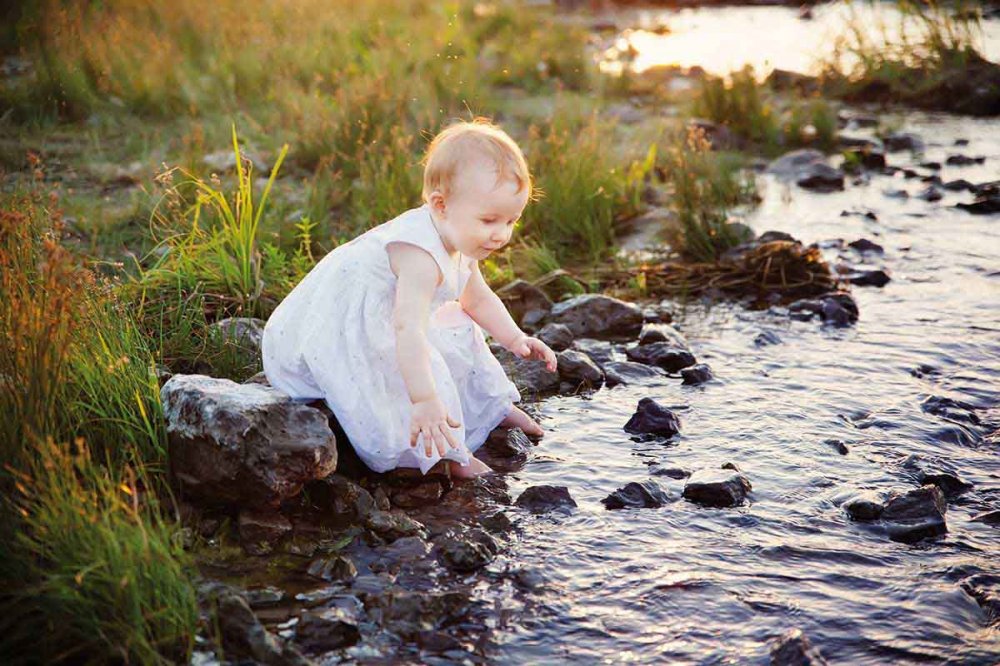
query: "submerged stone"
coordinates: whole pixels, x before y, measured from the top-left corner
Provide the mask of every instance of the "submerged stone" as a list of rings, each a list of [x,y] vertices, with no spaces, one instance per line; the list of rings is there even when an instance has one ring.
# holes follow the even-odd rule
[[[631,482],[620,488],[601,500],[605,507],[610,510],[629,508],[655,508],[662,507],[670,501],[669,495],[652,479],[641,482]]]
[[[696,359],[690,351],[675,346],[670,342],[654,342],[651,343],[633,346],[626,350],[627,357],[631,361],[659,367],[669,372],[677,372],[696,363]]]
[[[527,488],[514,502],[518,506],[527,509],[533,513],[541,513],[556,510],[564,511],[578,506],[565,486],[538,485]]]
[[[800,629],[792,629],[784,634],[772,644],[770,651],[770,660],[771,666],[824,666],[828,663],[822,656],[818,649],[813,646]]]
[[[666,372],[656,367],[627,361],[613,361],[602,366],[605,373],[605,383],[609,388],[618,385],[626,385],[636,383],[641,383],[646,380],[664,377]]]
[[[688,385],[698,385],[712,380],[714,376],[709,366],[705,364],[700,363],[681,370],[681,375],[683,379],[683,384]]]
[[[887,500],[881,516],[891,540],[907,543],[912,543],[928,537],[941,535],[947,532],[945,517],[946,505],[944,496],[940,489],[932,484],[902,493],[894,491]]]
[[[878,519],[881,515],[884,507],[878,496],[872,493],[863,493],[844,502],[843,507],[853,521],[869,521]]]

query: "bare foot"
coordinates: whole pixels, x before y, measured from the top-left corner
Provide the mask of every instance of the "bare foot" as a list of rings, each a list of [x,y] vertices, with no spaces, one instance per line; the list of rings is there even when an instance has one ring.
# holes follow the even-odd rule
[[[470,462],[468,466],[463,466],[453,461],[449,461],[450,467],[450,473],[452,478],[464,479],[473,478],[494,471],[490,467],[470,454]]]
[[[519,408],[515,406],[504,420],[499,425],[507,428],[520,428],[526,435],[536,437],[543,437],[544,431],[538,423],[523,411]]]

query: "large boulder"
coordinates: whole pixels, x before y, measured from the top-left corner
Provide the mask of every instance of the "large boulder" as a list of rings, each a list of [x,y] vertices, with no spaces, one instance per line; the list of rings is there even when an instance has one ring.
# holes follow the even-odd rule
[[[171,474],[185,497],[207,504],[236,506],[240,508],[275,507],[283,500],[298,495],[305,483],[327,476],[335,470],[337,463],[336,440],[325,415],[320,411],[294,401],[278,390],[257,384],[242,384],[201,375],[174,375],[163,385],[160,394],[167,423]]]
[[[586,294],[557,303],[549,313],[548,322],[566,325],[576,337],[594,337],[606,339],[623,339],[634,338],[642,328],[644,320],[642,309],[638,305],[600,294]]]

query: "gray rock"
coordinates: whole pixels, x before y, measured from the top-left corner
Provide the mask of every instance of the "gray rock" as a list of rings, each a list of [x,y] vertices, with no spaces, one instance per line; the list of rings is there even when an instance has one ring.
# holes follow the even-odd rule
[[[714,376],[709,365],[699,363],[693,366],[681,370],[681,375],[683,379],[683,384],[688,385],[698,385],[712,380]]]
[[[255,318],[237,317],[223,319],[213,323],[209,328],[219,333],[222,339],[259,354],[265,321]]]
[[[422,524],[402,512],[374,510],[365,518],[365,527],[378,536],[388,542],[392,542],[400,538],[414,536],[427,537],[426,530]]]
[[[572,499],[567,488],[563,486],[540,485],[527,488],[515,501],[516,505],[527,509],[533,513],[541,513],[555,510],[566,511],[577,506],[576,502]]]
[[[353,521],[364,522],[371,513],[377,510],[376,502],[371,493],[353,481],[339,474],[332,474],[309,485],[309,496],[318,507],[337,515],[345,517]]]
[[[552,301],[541,289],[523,280],[514,280],[514,281],[496,290],[496,293],[501,299],[516,322],[522,322],[528,312],[535,311],[548,312],[552,307]]]
[[[699,470],[692,474],[685,485],[683,492],[684,497],[693,502],[712,507],[724,507],[737,506],[744,503],[748,493],[753,489],[750,481],[741,473],[729,470],[708,468]]]
[[[978,522],[992,526],[1000,526],[1000,510],[993,510],[980,513],[970,518],[970,522]]]
[[[291,522],[283,515],[274,511],[264,511],[247,509],[239,512],[238,527],[241,545],[248,554],[255,555],[264,555],[270,553],[281,539],[292,531]]]
[[[907,543],[912,543],[928,537],[938,536],[947,532],[945,517],[946,505],[944,496],[940,489],[932,484],[902,493],[895,491],[886,500],[882,516],[883,521],[891,540]]]
[[[795,181],[797,185],[803,188],[818,192],[832,192],[844,189],[845,174],[840,170],[823,163],[815,163],[803,171]]]
[[[361,636],[359,627],[364,610],[360,600],[351,595],[338,595],[326,607],[303,612],[295,629],[295,639],[308,653],[322,653],[356,644]]]
[[[665,324],[647,323],[640,332],[638,344],[643,345],[660,342],[667,343],[676,348],[685,350],[689,350],[690,348],[686,337],[670,324]]]
[[[630,338],[638,334],[643,324],[642,309],[637,305],[599,294],[585,294],[554,304],[547,321],[566,325],[578,337],[593,337],[613,339]]]
[[[624,430],[630,434],[653,435],[671,437],[680,432],[680,422],[677,416],[669,409],[649,397],[644,397],[639,401],[636,411],[625,425]]]
[[[585,353],[597,364],[602,367],[606,364],[613,361],[613,354],[611,342],[589,339],[576,339],[572,345],[572,349]]]
[[[818,150],[808,149],[801,149],[786,153],[771,163],[768,167],[768,172],[774,174],[779,180],[796,182],[799,186],[820,191],[829,191],[843,189],[844,183],[844,173],[828,165],[824,154]]]
[[[626,385],[664,377],[666,372],[656,367],[632,362],[613,361],[603,365],[606,386]]]
[[[862,493],[845,501],[843,507],[853,521],[869,521],[878,519],[881,515],[884,507],[879,496],[873,493]]]
[[[311,562],[307,569],[307,574],[315,578],[335,582],[354,580],[358,573],[357,568],[351,560],[344,556],[338,555],[327,558],[319,558]]]
[[[524,359],[515,355],[498,344],[492,343],[489,347],[507,374],[521,392],[534,396],[555,391],[559,388],[560,380],[558,372],[550,372],[543,361]]]
[[[571,347],[574,341],[574,337],[572,332],[568,327],[561,324],[551,323],[544,326],[535,336],[557,352],[565,350]]]
[[[573,384],[591,387],[598,387],[604,383],[604,373],[598,365],[587,355],[583,352],[574,350],[567,350],[557,353],[558,365],[558,373],[562,379]]]
[[[251,609],[247,599],[233,589],[223,586],[218,586],[209,593],[210,599],[208,605],[212,608],[213,624],[219,628],[222,649],[230,659],[250,659],[258,663],[279,666],[295,662],[290,658],[295,652],[283,650],[275,636],[266,630]]]
[[[789,305],[789,313],[792,318],[802,320],[808,320],[817,316],[826,324],[840,327],[849,326],[857,321],[859,312],[854,300],[847,292],[831,292],[812,299],[803,299],[796,301]]]
[[[498,544],[489,534],[479,529],[471,529],[461,535],[446,536],[439,544],[439,551],[442,561],[449,569],[461,573],[469,573],[480,569],[492,562],[499,550]]]
[[[620,488],[601,500],[605,507],[610,510],[629,508],[660,508],[670,501],[669,495],[654,480],[650,479],[642,482],[631,482]]]
[[[920,152],[924,150],[924,142],[918,135],[911,133],[895,132],[883,137],[883,143],[886,150],[891,152],[900,151],[907,151],[905,150]]]
[[[627,357],[631,361],[659,367],[669,372],[677,372],[684,368],[695,365],[696,360],[692,353],[686,349],[674,347],[671,342],[655,342],[627,348],[626,353]]]
[[[807,637],[798,629],[792,629],[784,634],[772,644],[770,651],[770,662],[772,666],[825,666],[827,662],[816,648],[812,646]]]
[[[306,482],[325,477],[337,467],[336,442],[325,415],[320,411],[292,401],[289,397],[273,388],[198,375],[173,375],[162,388],[160,394],[167,423],[171,473],[186,497],[205,503],[243,507],[276,506],[283,500],[297,495]]]
[[[855,271],[847,274],[846,278],[852,285],[859,286],[866,286],[883,287],[891,281],[891,277],[883,270],[873,270],[871,271]]]

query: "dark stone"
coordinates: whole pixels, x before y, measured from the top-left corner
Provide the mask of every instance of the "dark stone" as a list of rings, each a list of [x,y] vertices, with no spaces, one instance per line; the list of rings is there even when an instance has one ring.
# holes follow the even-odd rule
[[[916,482],[922,486],[931,485],[938,487],[944,494],[946,498],[951,499],[960,495],[972,489],[974,485],[960,478],[947,462],[935,462],[923,460],[919,455],[910,455],[902,464],[902,468],[907,471]]]
[[[921,403],[921,408],[924,412],[935,415],[948,420],[973,425],[981,425],[981,420],[975,412],[975,407],[967,403],[942,396],[930,396]]]
[[[499,549],[497,543],[488,533],[478,529],[471,529],[461,536],[445,536],[439,544],[439,551],[442,561],[449,569],[461,573],[469,573],[480,569],[493,561]]]
[[[312,483],[309,487],[309,497],[318,508],[363,523],[371,513],[377,510],[376,503],[371,493],[353,481],[339,474],[331,474],[325,478]]]
[[[970,213],[980,215],[993,214],[1000,213],[1000,196],[994,194],[979,197],[971,203],[958,202],[955,206]]]
[[[240,512],[238,520],[238,528],[242,547],[249,555],[265,555],[271,552],[280,540],[292,531],[291,522],[282,514],[272,511],[245,510]]]
[[[956,166],[964,166],[976,164],[981,164],[985,162],[985,156],[980,156],[972,157],[961,154],[955,154],[947,156],[946,160],[946,164]]]
[[[507,374],[521,392],[536,395],[552,392],[558,390],[560,381],[558,372],[550,372],[543,361],[535,359],[524,359],[517,356],[496,343],[491,343],[490,348]]]
[[[950,191],[972,191],[975,185],[969,181],[964,179],[958,179],[946,182],[941,186]]]
[[[652,476],[665,476],[674,479],[681,479],[688,478],[692,473],[677,467],[667,467],[653,466],[649,471]]]
[[[548,321],[565,325],[578,337],[594,337],[616,339],[631,338],[638,334],[643,324],[642,309],[637,305],[599,294],[586,294],[560,302],[553,306]]]
[[[992,526],[1000,526],[1000,510],[994,510],[977,514],[969,520],[973,522],[980,522]]]
[[[878,519],[882,514],[884,507],[879,498],[875,495],[870,493],[866,493],[854,497],[844,502],[843,507],[853,521],[869,521]]]
[[[321,609],[308,610],[302,613],[295,628],[295,639],[308,653],[322,653],[356,644],[360,639],[359,623],[363,613],[363,606],[358,598],[348,595],[339,595],[327,606]]]
[[[275,636],[266,630],[251,609],[247,599],[234,590],[221,585],[210,593],[210,606],[213,610],[214,622],[219,628],[222,648],[228,658],[251,659],[264,664],[282,664],[282,650]]]
[[[942,167],[942,163],[935,161],[924,161],[919,164],[920,167],[931,170],[940,170]]]
[[[789,313],[794,319],[808,320],[818,315],[823,322],[835,326],[847,326],[857,322],[858,312],[857,306],[852,297],[847,292],[831,292],[814,299],[804,299],[796,301],[789,305]]]
[[[930,202],[940,201],[944,196],[938,188],[932,185],[917,194],[917,198]]]
[[[597,364],[602,367],[613,360],[612,346],[610,342],[590,339],[576,339],[572,345],[572,349],[585,353]]]
[[[328,581],[348,581],[354,579],[358,573],[357,569],[352,561],[347,557],[339,555],[327,558],[319,558],[311,562],[307,569],[307,574],[313,577]]]
[[[948,531],[945,520],[946,505],[944,496],[940,489],[933,485],[929,485],[902,493],[895,491],[886,500],[882,518],[891,540],[907,543],[912,543],[927,537],[942,535]]]
[[[890,276],[883,270],[866,271],[855,272],[848,274],[847,278],[853,286],[866,286],[883,287],[891,281]]]
[[[374,510],[366,517],[365,527],[373,533],[388,542],[392,542],[399,538],[411,536],[420,536],[426,539],[426,530],[422,524],[403,513]]]
[[[552,302],[546,294],[539,288],[523,280],[514,280],[514,281],[496,290],[496,293],[507,308],[515,322],[522,322],[526,314],[531,311],[539,311],[548,312],[552,307]]]
[[[684,335],[671,325],[667,324],[646,324],[640,333],[638,343],[640,345],[645,345],[653,343],[668,343],[672,346],[680,349],[689,350],[688,342]]]
[[[782,341],[780,337],[772,331],[766,330],[760,332],[754,339],[754,344],[758,347],[780,344]]]
[[[394,632],[409,638],[415,637],[419,632],[437,629],[460,622],[468,613],[471,601],[468,593],[459,591],[451,592],[424,592],[401,590],[395,590],[380,599],[383,623]]]
[[[827,663],[818,650],[813,646],[800,629],[792,629],[784,634],[772,644],[770,651],[770,660],[771,666],[825,666]]]
[[[745,502],[747,495],[752,489],[750,481],[741,473],[729,470],[708,468],[696,471],[688,480],[683,491],[683,496],[690,501],[710,507],[728,507],[741,505]]]
[[[829,439],[824,442],[830,446],[838,453],[842,455],[846,455],[849,453],[849,449],[847,445],[843,441],[836,439]]]
[[[625,425],[624,430],[630,434],[653,435],[672,437],[680,432],[680,422],[677,416],[671,411],[651,398],[645,397],[639,401],[636,411]]]
[[[607,496],[601,501],[607,509],[611,510],[627,508],[660,508],[670,501],[669,495],[652,479],[641,482],[631,482]]]
[[[551,323],[545,325],[535,336],[557,352],[565,350],[572,346],[574,339],[573,333],[568,327],[561,324]]]
[[[242,508],[277,507],[280,502],[298,494],[306,482],[326,476],[337,467],[337,452],[335,438],[324,413],[294,401],[275,389],[254,384],[242,384],[200,375],[173,375],[159,392],[167,422],[171,475],[186,498],[209,504]]]
[[[592,359],[583,352],[574,350],[567,350],[557,353],[559,375],[562,379],[576,385],[584,385],[590,387],[598,387],[604,383],[604,373]]]
[[[848,246],[861,253],[872,253],[883,254],[884,250],[883,246],[864,238],[862,238],[848,243]]]
[[[815,163],[797,178],[796,184],[803,188],[818,192],[830,192],[843,190],[845,177],[844,173],[840,170],[823,163]]]
[[[570,495],[568,489],[563,486],[538,485],[527,488],[515,501],[516,505],[527,509],[533,513],[541,513],[553,510],[567,511],[577,505]]]
[[[392,506],[404,509],[415,509],[439,503],[445,491],[441,484],[436,482],[431,482],[405,487],[391,489],[388,493]]]
[[[645,380],[665,377],[665,371],[655,367],[637,363],[612,361],[603,366],[606,385],[610,387],[635,383],[641,383]]]
[[[862,146],[845,151],[845,155],[856,160],[863,167],[867,169],[880,169],[886,166],[886,161],[885,154],[879,150],[869,146]]]
[[[442,653],[452,650],[460,650],[463,646],[462,642],[458,639],[443,631],[429,630],[422,630],[417,635],[417,643],[421,650],[433,653]]]
[[[677,372],[684,368],[694,365],[697,361],[691,352],[685,349],[678,348],[669,342],[654,342],[648,344],[632,346],[626,350],[627,357],[631,361],[659,367],[669,372]]]
[[[798,242],[792,235],[785,232],[771,230],[765,232],[758,237],[758,242],[762,244],[775,241]]]
[[[919,152],[924,149],[924,142],[918,135],[910,133],[892,133],[882,138],[886,150],[892,152],[909,150]]]
[[[519,427],[507,430],[499,429],[492,431],[483,446],[484,450],[491,455],[502,458],[511,458],[525,455],[533,446],[530,440]]]
[[[714,376],[709,366],[705,364],[700,363],[693,366],[681,370],[681,374],[683,379],[683,384],[688,385],[695,385],[704,383],[711,380]]]

